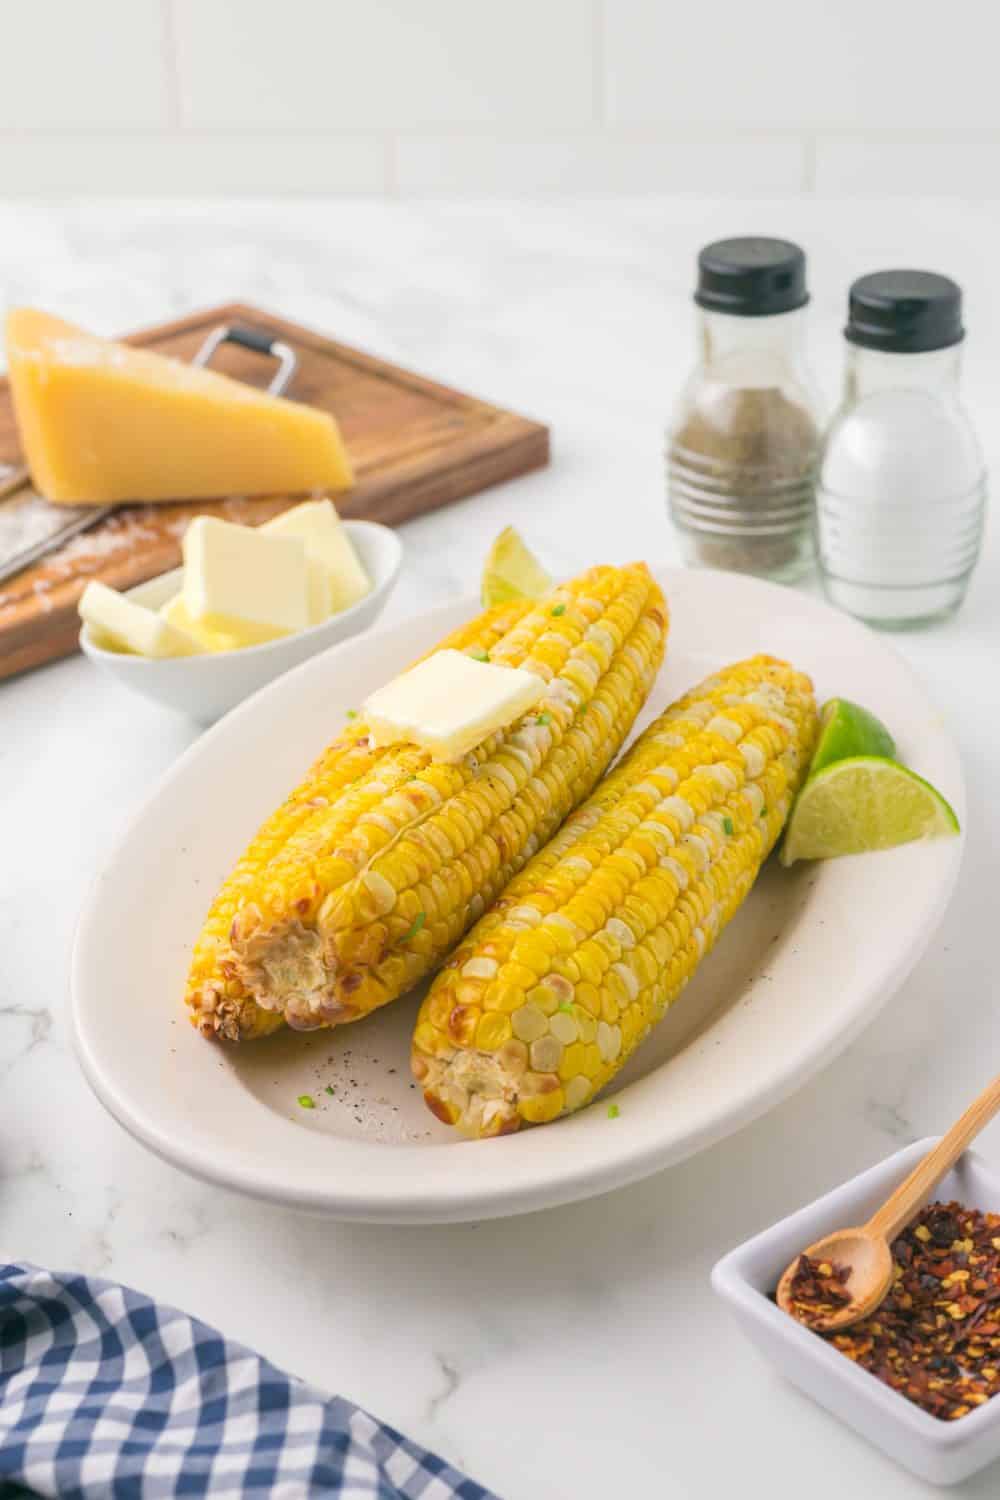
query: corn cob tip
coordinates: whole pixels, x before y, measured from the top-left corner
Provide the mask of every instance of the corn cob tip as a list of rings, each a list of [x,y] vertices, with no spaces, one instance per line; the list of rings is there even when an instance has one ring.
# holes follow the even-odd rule
[[[216,984],[205,984],[188,995],[188,1014],[191,1025],[206,1039],[233,1043],[251,1040],[270,1034],[282,1024],[282,1016],[259,1009],[251,996],[244,994],[226,994],[224,989]]]
[[[521,1128],[520,1097],[517,1078],[490,1054],[463,1052],[450,1061],[427,1057],[415,1044],[411,1056],[411,1066],[415,1079],[424,1084],[423,1098],[430,1112],[442,1123],[455,1127],[468,1136],[480,1138],[516,1133]]]

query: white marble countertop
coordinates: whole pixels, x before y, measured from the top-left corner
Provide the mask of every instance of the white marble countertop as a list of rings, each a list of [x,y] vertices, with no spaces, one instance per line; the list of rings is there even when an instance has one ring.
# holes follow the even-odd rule
[[[743,1341],[708,1288],[710,1264],[731,1245],[905,1142],[946,1126],[998,1065],[995,851],[1000,843],[995,747],[999,740],[1000,550],[993,535],[960,617],[895,642],[926,682],[962,748],[969,788],[969,848],[956,895],[930,952],[872,1027],[833,1065],[768,1117],[692,1161],[603,1199],[501,1223],[424,1229],[353,1226],[308,1219],[200,1185],[145,1153],[103,1112],[79,1074],[67,1041],[68,964],[74,923],[85,889],[118,831],[197,730],[167,711],[129,695],[78,657],[0,686],[0,1244],[9,1256],[112,1275],[186,1307],[323,1387],[346,1394],[458,1462],[508,1500],[725,1497],[764,1485],[775,1500],[872,1495],[894,1500],[930,1493],[780,1381]],[[920,202],[649,200],[482,203],[478,205],[272,202],[0,204],[0,282],[7,302],[33,301],[110,333],[233,297],[253,301],[552,423],[553,467],[404,528],[406,572],[386,618],[394,619],[469,589],[488,539],[508,521],[521,527],[557,572],[608,557],[675,555],[664,512],[660,456],[663,413],[693,359],[689,294],[697,245],[722,233],[785,233],[808,246],[814,290],[813,362],[832,396],[843,356],[838,334],[849,279],[863,270],[907,262],[950,272],[966,286],[969,335],[965,387],[995,474],[1000,468],[995,408],[1000,398],[1000,205]],[[959,1493],[993,1497],[1000,1479],[990,1470]],[[981,1148],[1000,1165],[1000,1126],[991,1127]]]

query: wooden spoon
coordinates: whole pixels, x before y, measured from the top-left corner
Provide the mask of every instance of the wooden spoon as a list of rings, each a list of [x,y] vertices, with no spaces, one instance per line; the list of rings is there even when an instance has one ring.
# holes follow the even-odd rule
[[[845,1285],[851,1300],[828,1312],[811,1314],[802,1320],[819,1332],[842,1330],[875,1312],[891,1289],[893,1274],[891,1245],[971,1141],[1000,1110],[1000,1076],[979,1095],[936,1146],[917,1165],[876,1212],[863,1226],[839,1230],[822,1238],[803,1252],[812,1260],[850,1269]],[[775,1295],[779,1306],[793,1317],[799,1316],[793,1302],[792,1283],[800,1261],[798,1255],[783,1273]]]

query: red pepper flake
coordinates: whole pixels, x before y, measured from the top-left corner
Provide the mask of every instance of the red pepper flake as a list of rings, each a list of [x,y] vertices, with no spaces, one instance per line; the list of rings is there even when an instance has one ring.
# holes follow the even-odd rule
[[[958,1420],[1000,1392],[1000,1214],[982,1213],[953,1202],[936,1202],[927,1206],[893,1244],[894,1283],[886,1299],[872,1316],[839,1333],[819,1334],[854,1362],[936,1418],[947,1421]],[[793,1295],[804,1299],[807,1310],[812,1298],[834,1303],[843,1285],[836,1266],[825,1277],[815,1263],[802,1256],[793,1283]]]
[[[796,1319],[808,1326],[824,1320],[851,1301],[851,1294],[846,1287],[852,1268],[836,1262],[820,1261],[803,1254],[799,1258],[790,1286],[790,1300]]]

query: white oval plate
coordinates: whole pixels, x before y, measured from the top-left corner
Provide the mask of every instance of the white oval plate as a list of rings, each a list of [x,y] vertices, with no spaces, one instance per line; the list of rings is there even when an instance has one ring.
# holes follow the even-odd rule
[[[600,1101],[560,1123],[485,1142],[465,1142],[430,1116],[410,1078],[407,1052],[418,996],[406,997],[357,1025],[229,1048],[206,1042],[190,1028],[180,1002],[190,949],[212,895],[256,828],[339,729],[346,711],[475,611],[470,603],[449,605],[392,628],[370,632],[308,661],[246,702],[193,745],[166,777],[114,850],[86,903],[77,934],[72,973],[72,1010],[78,1053],[87,1077],[103,1103],[130,1132],[159,1155],[202,1178],[270,1200],[339,1217],[390,1222],[433,1222],[502,1216],[566,1202],[631,1182],[713,1144],[779,1102],[846,1046],[912,969],[940,920],[960,865],[962,838],[784,871],[772,860],[743,908],[668,1016]],[[871,706],[895,732],[901,757],[942,789],[964,823],[964,792],[957,750],[917,681],[883,639],[810,597],[733,574],[659,569],[673,615],[667,662],[640,723],[712,669],[762,649],[789,658],[813,675],[820,699],[842,694]],[[613,1091],[620,1113],[609,1119],[606,1101]],[[311,1111],[296,1103],[303,1093],[315,1098]]]

